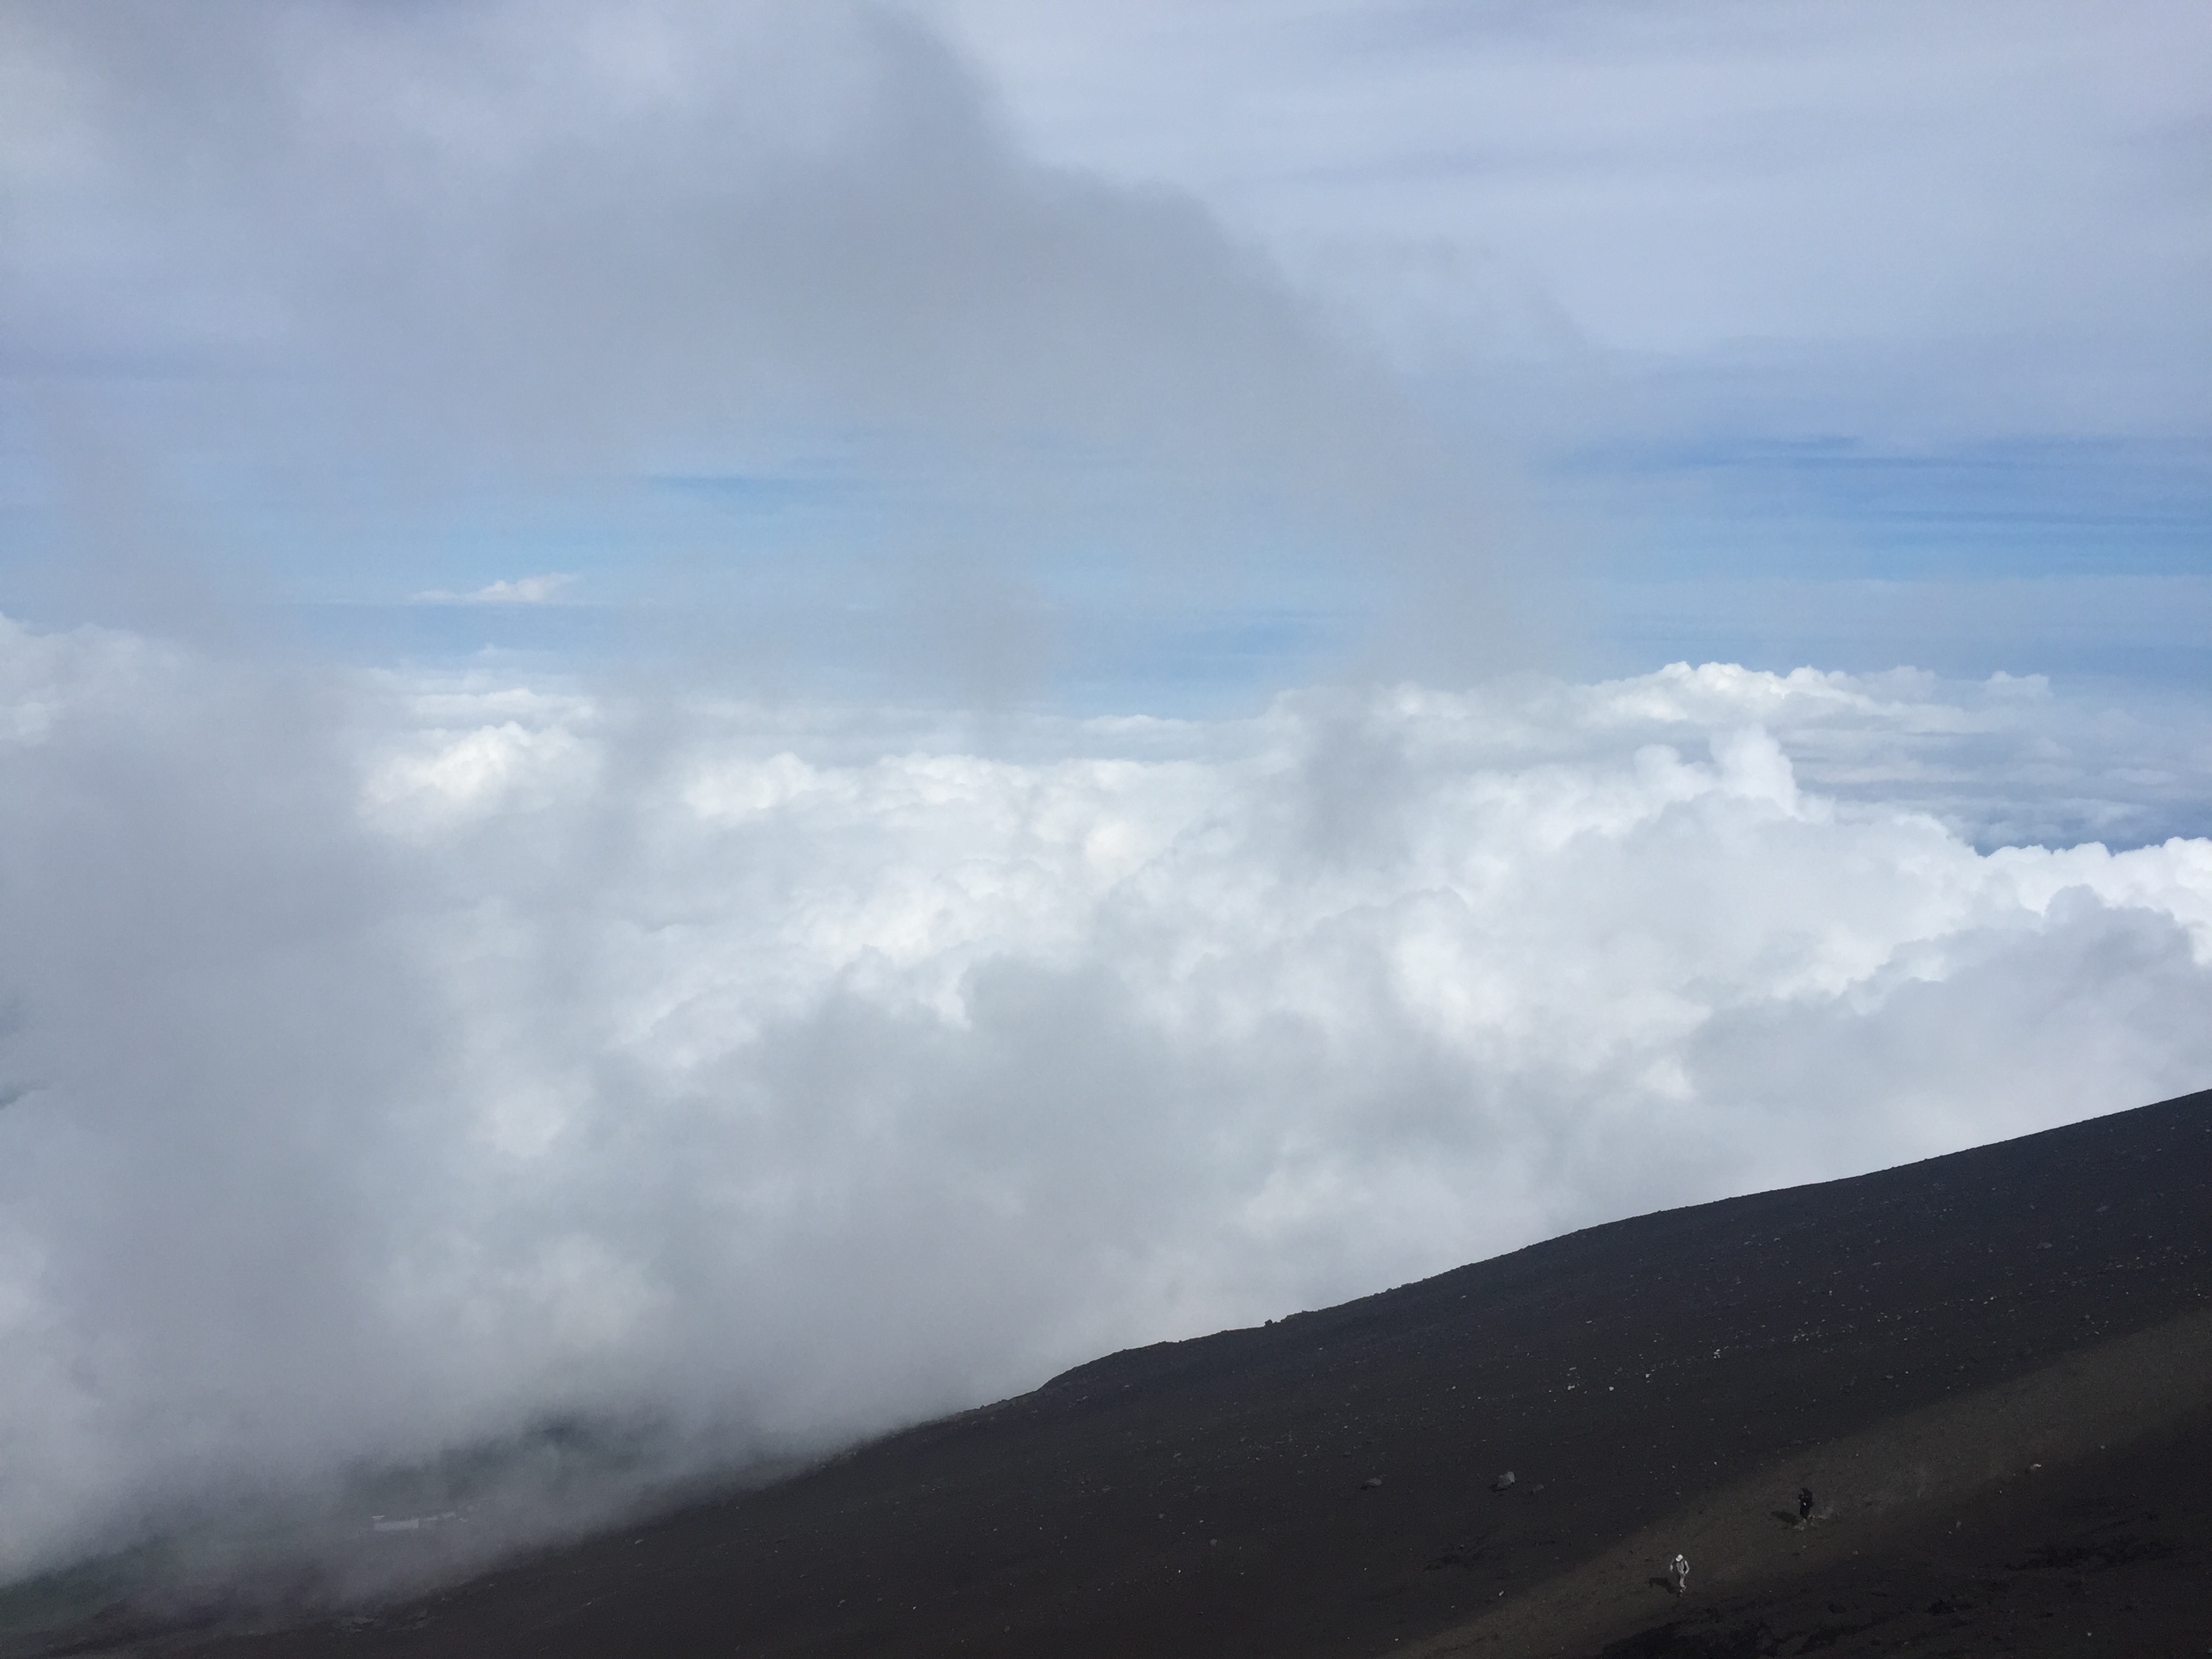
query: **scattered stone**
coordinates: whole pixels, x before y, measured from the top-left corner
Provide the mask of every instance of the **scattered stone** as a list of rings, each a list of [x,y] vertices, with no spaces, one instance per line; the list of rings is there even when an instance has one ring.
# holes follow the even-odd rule
[[[1512,1470],[1507,1470],[1501,1474],[1492,1484],[1491,1490],[1494,1492],[1503,1492],[1515,1485],[1516,1477]]]

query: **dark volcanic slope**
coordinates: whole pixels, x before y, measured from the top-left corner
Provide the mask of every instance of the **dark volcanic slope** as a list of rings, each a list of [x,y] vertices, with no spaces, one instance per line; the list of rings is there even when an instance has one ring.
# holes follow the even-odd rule
[[[1593,1229],[1330,1310],[1098,1360],[1018,1399],[890,1438],[789,1483],[538,1559],[362,1625],[219,1638],[206,1652],[349,1656],[795,1654],[1377,1654],[1516,1606],[1595,1608],[1584,1582],[1631,1597],[1624,1653],[1854,1651],[1881,1620],[1850,1622],[1841,1572],[1918,1584],[1903,1561],[1929,1561],[1915,1527],[1963,1540],[1976,1482],[1953,1470],[1947,1510],[1875,1507],[1875,1468],[1909,1427],[1937,1449],[1980,1437],[2002,1462],[2008,1411],[2074,1361],[2212,1306],[2212,1092],[1862,1178],[1708,1205]],[[2207,1395],[2199,1376],[2124,1475],[2054,1464],[2050,1484],[2005,1498],[2003,1515],[2044,1537],[1990,1536],[1993,1553],[2076,1549],[2031,1584],[2089,1583],[2100,1566],[2133,1572],[2136,1601],[2206,1571]],[[1784,1570],[1737,1571],[1729,1603],[1675,1601],[1643,1582],[1639,1539],[1703,1515],[1700,1550],[1731,1550],[1741,1516],[1784,1533],[1768,1510],[1794,1492],[1793,1458],[1823,1473],[1823,1507],[1846,1510]],[[1437,1645],[1485,1652],[1542,1650],[1572,1622],[1558,1612],[1522,1630],[1459,1634]],[[2173,1349],[2149,1333],[2111,1364],[2112,1376],[2143,1376]],[[2063,1409],[2074,1421],[2113,1394],[2087,1371]],[[2032,1651],[2065,1621],[2021,1618],[2009,1640]],[[2138,1519],[2196,1491],[2195,1518]],[[1852,1579],[1860,1608],[1905,1592]],[[2117,1419],[2104,1434],[2121,1459],[2130,1427]],[[1969,1613],[1913,1616],[1955,1632]],[[1729,1577],[1707,1554],[1696,1588]]]

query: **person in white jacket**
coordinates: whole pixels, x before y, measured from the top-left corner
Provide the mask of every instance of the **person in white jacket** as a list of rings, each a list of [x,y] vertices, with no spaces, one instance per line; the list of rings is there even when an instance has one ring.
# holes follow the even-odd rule
[[[1686,1594],[1689,1564],[1685,1555],[1678,1553],[1669,1565],[1669,1571],[1674,1581],[1674,1593],[1680,1595]]]

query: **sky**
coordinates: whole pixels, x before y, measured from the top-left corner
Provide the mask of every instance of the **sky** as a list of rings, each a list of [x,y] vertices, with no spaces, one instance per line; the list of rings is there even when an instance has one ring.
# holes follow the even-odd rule
[[[1193,191],[1447,405],[1511,450],[1553,515],[1583,537],[1575,597],[1595,612],[1575,661],[1617,672],[1674,654],[1881,669],[1903,659],[1959,673],[2012,669],[2202,678],[2211,480],[2205,443],[2212,343],[2203,295],[2212,270],[2201,9],[2185,6],[1297,5],[1027,7],[990,0],[950,0],[940,13],[996,75],[1019,131],[1039,154],[1131,183]]]
[[[2212,1083],[2212,17],[2193,4],[1006,4],[374,3],[370,0],[10,0],[0,33],[0,1580],[157,1539],[230,1537],[204,1561],[319,1551],[356,1590],[383,1583],[370,1512],[460,1504],[476,1528],[455,1559],[605,1517],[627,1503],[1020,1390],[1102,1352],[1324,1305],[1607,1218],[1892,1164],[2185,1092]]]

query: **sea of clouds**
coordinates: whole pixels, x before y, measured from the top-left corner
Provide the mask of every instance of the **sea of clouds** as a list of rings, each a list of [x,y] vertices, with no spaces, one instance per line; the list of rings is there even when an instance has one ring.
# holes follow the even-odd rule
[[[21,1575],[158,1528],[194,1504],[333,1489],[339,1478],[578,1423],[651,1442],[641,1482],[821,1450],[876,1429],[1017,1391],[1100,1352],[1322,1305],[1615,1216],[1876,1168],[2185,1092],[2212,1079],[2212,859],[2203,727],[2126,718],[2040,683],[1683,667],[1597,685],[1527,678],[1450,694],[1408,686],[1295,691],[1249,718],[1184,722],[735,701],[520,676],[349,674],[250,665],[135,633],[0,628],[0,1576]]]

